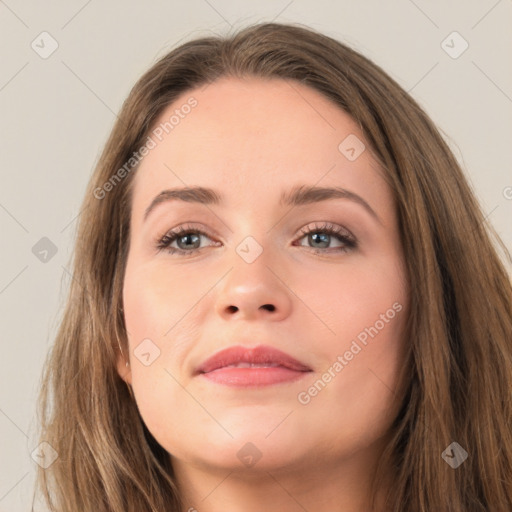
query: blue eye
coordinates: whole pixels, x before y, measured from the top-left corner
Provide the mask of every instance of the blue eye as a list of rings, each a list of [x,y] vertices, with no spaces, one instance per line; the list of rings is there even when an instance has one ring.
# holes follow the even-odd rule
[[[315,225],[315,227],[301,230],[302,237],[298,238],[300,240],[307,236],[310,243],[318,245],[310,247],[315,253],[338,252],[347,252],[357,247],[357,241],[350,232],[342,227],[327,223],[320,226]],[[175,230],[169,232],[157,240],[156,247],[159,251],[163,249],[172,254],[187,255],[191,255],[205,248],[200,246],[202,236],[210,238],[209,234],[200,229],[191,227],[181,226]],[[324,247],[330,244],[333,237],[343,244],[341,247]],[[175,241],[179,247],[170,247]],[[305,247],[301,243],[300,247]]]
[[[177,253],[182,254],[195,252],[201,249],[200,244],[200,237],[203,236],[209,237],[209,235],[200,229],[194,228],[188,228],[181,226],[174,231],[171,231],[159,239],[156,247],[159,251],[165,249],[172,254]],[[178,244],[178,248],[169,247],[175,240]],[[180,243],[185,248],[179,248]]]
[[[344,228],[328,223],[326,223],[320,226],[315,225],[315,228],[307,228],[301,231],[303,237],[307,236],[310,243],[322,245],[320,246],[312,247],[315,253],[328,252],[324,250],[329,248],[324,246],[329,244],[332,237],[337,239],[343,244],[342,247],[333,247],[330,252],[346,252],[357,247],[357,243],[356,240],[350,232]]]

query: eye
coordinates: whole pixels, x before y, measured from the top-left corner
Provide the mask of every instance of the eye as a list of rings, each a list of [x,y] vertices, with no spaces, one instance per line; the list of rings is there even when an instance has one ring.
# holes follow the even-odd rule
[[[316,253],[347,252],[357,247],[357,241],[349,231],[342,227],[327,223],[320,225],[316,225],[312,228],[308,228],[301,230],[302,237],[298,240],[308,237],[308,241],[314,245],[310,248]],[[201,245],[201,237],[206,237],[211,239],[210,235],[204,230],[188,226],[181,226],[174,230],[170,231],[163,236],[157,239],[156,247],[159,252],[164,249],[171,254],[187,255],[192,255],[204,249]],[[327,247],[332,241],[333,237],[341,242],[341,246],[335,247]],[[170,247],[176,242],[177,247]],[[212,245],[219,246],[218,242]],[[298,245],[304,247],[304,245],[300,244]]]
[[[173,254],[190,254],[201,250],[200,243],[202,236],[210,238],[208,233],[200,229],[185,226],[181,226],[173,231],[167,233],[157,241],[156,247],[159,251],[164,249]],[[178,247],[170,247],[175,241]]]
[[[339,252],[347,252],[357,247],[357,242],[354,236],[347,230],[345,228],[328,223],[325,223],[319,226],[317,225],[313,228],[308,228],[301,230],[303,236],[301,239],[307,236],[307,241],[313,244],[314,253]],[[331,251],[327,251],[329,245],[333,237],[337,239],[343,245],[336,247],[330,247]]]

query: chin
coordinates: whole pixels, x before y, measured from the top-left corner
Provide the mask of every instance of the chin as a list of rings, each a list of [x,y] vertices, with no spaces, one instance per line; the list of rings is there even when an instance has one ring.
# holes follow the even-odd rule
[[[273,433],[265,440],[265,434],[248,429],[244,433],[240,433],[232,438],[223,431],[214,435],[197,433],[197,438],[191,435],[187,436],[187,441],[202,440],[202,442],[195,442],[189,447],[181,445],[178,450],[169,450],[176,457],[183,460],[194,461],[194,464],[206,466],[229,471],[235,471],[248,475],[255,475],[261,472],[271,471],[284,468],[298,466],[302,457],[295,448],[301,445],[300,440],[294,440],[290,438],[285,442],[277,436],[272,440]]]

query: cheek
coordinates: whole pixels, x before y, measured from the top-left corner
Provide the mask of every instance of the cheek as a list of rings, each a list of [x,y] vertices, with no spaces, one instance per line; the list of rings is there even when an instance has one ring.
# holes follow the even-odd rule
[[[311,380],[304,383],[296,397],[301,417],[300,428],[307,433],[321,430],[321,438],[326,450],[331,446],[337,446],[340,452],[366,446],[386,433],[398,411],[398,402],[397,377],[401,367],[402,330],[405,317],[405,307],[398,312],[394,309],[388,310],[389,302],[384,300],[381,308],[374,304],[371,309],[352,310],[356,318],[342,315],[337,325],[340,335],[323,347],[326,358],[326,363]],[[383,312],[387,322],[378,316]],[[315,442],[314,435],[310,442]]]
[[[141,412],[146,412],[149,419],[157,422],[163,411],[169,408],[169,404],[183,402],[184,393],[179,383],[184,382],[187,376],[183,367],[184,360],[195,340],[200,338],[200,325],[191,309],[204,293],[205,280],[196,280],[198,286],[194,286],[187,272],[179,271],[172,272],[160,265],[142,263],[135,258],[128,262],[123,289],[123,302],[125,321],[128,336],[133,387]],[[198,289],[201,281],[202,287]]]
[[[352,266],[349,271],[341,269],[328,275],[309,276],[309,286],[304,287],[302,297],[329,328],[331,332],[318,338],[317,350],[323,352],[324,363],[312,380],[305,383],[296,399],[309,413],[315,424],[322,423],[333,426],[333,433],[338,428],[344,431],[344,435],[373,435],[370,430],[383,428],[394,413],[396,379],[401,368],[401,357],[403,345],[403,331],[407,314],[407,292],[402,276],[401,269],[396,266],[396,258],[377,260],[371,265]],[[372,426],[368,424],[368,418],[372,418]]]
[[[316,325],[318,336],[328,343],[319,348],[323,350],[327,348],[330,354],[350,348],[350,341],[358,337],[363,341],[370,337],[368,330],[374,333],[375,323],[380,337],[383,341],[393,331],[397,331],[399,320],[404,314],[407,298],[401,271],[397,266],[394,258],[385,258],[368,263],[362,260],[349,265],[332,266],[332,270],[313,268],[303,271],[295,277],[291,276],[291,282],[295,282],[293,289],[310,311],[307,314],[311,320],[311,328]],[[390,336],[391,340],[396,336]]]
[[[180,371],[180,366],[187,349],[186,339],[195,339],[190,329],[194,330],[185,317],[189,302],[186,298],[187,290],[177,293],[171,285],[168,273],[140,265],[135,268],[135,262],[133,268],[128,265],[123,287],[124,312],[130,350],[130,364],[133,390],[139,411],[145,423],[157,440],[170,452],[188,432],[191,423],[188,419],[198,415],[193,403],[180,383],[185,382]],[[173,283],[177,287],[186,278],[177,276]],[[175,413],[177,404],[180,404],[180,415]]]
[[[125,318],[126,325],[133,342],[143,338],[150,338],[156,342],[157,340],[166,341],[169,333],[181,318],[185,315],[191,301],[197,294],[190,278],[186,272],[171,272],[162,265],[150,265],[138,264],[135,260],[132,266],[128,265],[124,282],[123,295]]]

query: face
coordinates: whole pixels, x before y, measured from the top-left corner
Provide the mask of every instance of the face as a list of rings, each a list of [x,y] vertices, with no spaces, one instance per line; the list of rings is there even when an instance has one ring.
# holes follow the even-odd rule
[[[186,92],[163,112],[148,139],[148,150],[134,176],[130,244],[123,291],[124,310],[130,350],[130,369],[119,359],[118,371],[132,387],[142,418],[157,441],[170,453],[174,464],[250,470],[334,465],[383,439],[397,411],[394,396],[403,343],[401,337],[407,310],[407,283],[393,197],[355,121],[319,92],[300,84],[277,80],[223,78],[205,87]],[[217,352],[235,346],[251,348],[261,345],[276,348],[300,362],[308,371],[254,367],[209,374],[196,374],[202,363]],[[168,198],[152,203],[163,190],[198,187],[213,189],[219,202],[194,201]],[[317,187],[349,191],[343,195],[309,194],[309,201],[281,202],[281,195],[289,198],[297,187]]]

